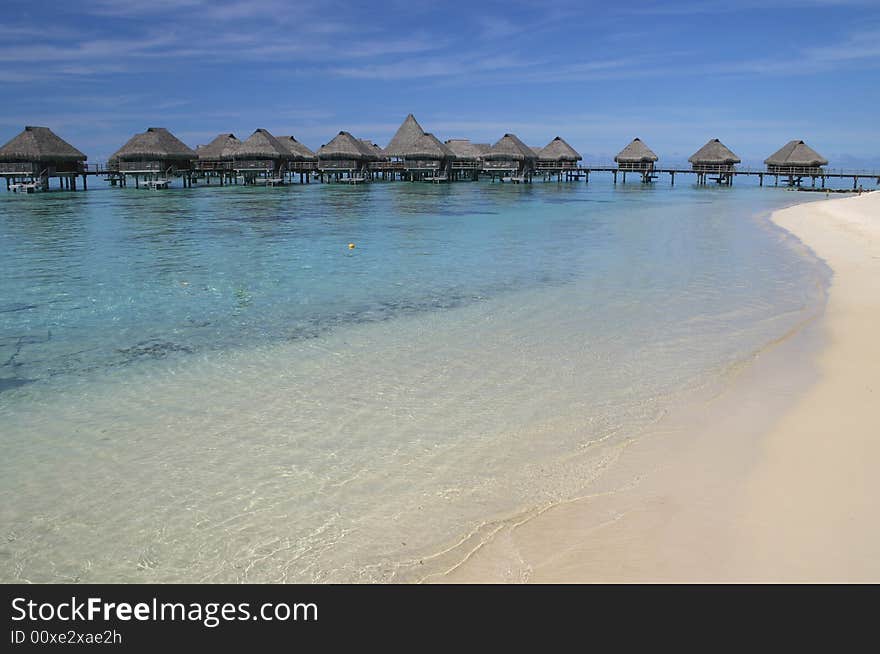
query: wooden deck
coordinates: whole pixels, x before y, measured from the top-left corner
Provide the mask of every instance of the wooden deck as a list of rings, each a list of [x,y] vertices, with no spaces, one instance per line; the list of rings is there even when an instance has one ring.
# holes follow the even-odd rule
[[[367,169],[344,169],[334,166],[298,167],[254,179],[254,183],[272,186],[293,182],[298,175],[300,184],[318,180],[357,184],[383,180],[421,180],[435,183],[487,179],[529,184],[535,178],[547,181],[590,181],[590,177],[600,173],[610,175],[614,183],[636,181],[643,183],[668,182],[673,186],[677,178],[695,176],[698,184],[734,185],[736,178],[746,177],[757,178],[760,186],[771,185],[824,190],[829,180],[851,180],[853,190],[863,187],[880,186],[880,170],[812,169],[806,172],[800,169],[718,168],[705,167],[697,172],[687,165],[676,165],[642,170],[620,167],[615,164],[591,163],[574,166],[567,163],[554,167],[542,162],[540,169],[522,171],[495,165],[478,165],[468,162],[467,175],[462,175],[464,168],[432,169],[414,173],[403,168],[399,162],[375,162]],[[103,163],[85,165],[81,172],[58,174],[61,189],[76,190],[77,177],[81,177],[86,190],[88,177],[100,177],[114,185],[127,186],[126,177],[135,177],[135,186],[146,185],[152,188],[159,179],[162,186],[170,186],[175,178],[180,180],[185,188],[202,181],[211,186],[211,179],[219,179],[220,185],[239,183],[232,170],[203,170],[199,169],[161,172],[153,170],[123,171]],[[49,190],[41,178],[33,174],[0,170],[0,177],[5,178],[8,191],[22,191]]]

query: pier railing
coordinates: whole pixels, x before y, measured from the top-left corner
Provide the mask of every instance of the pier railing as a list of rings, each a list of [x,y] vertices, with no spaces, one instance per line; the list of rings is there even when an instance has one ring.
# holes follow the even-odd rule
[[[804,172],[803,168],[794,167],[769,170],[765,167],[735,165],[731,171],[738,174],[756,175],[761,174],[770,176],[775,175],[781,175],[821,176],[850,177],[854,176],[873,177],[880,176],[880,169],[859,169],[822,167],[819,172]],[[627,168],[612,162],[581,162],[577,168],[587,171],[643,172],[642,170]],[[668,163],[658,162],[646,172],[669,172],[684,173],[711,172],[706,169],[694,171],[690,163]],[[729,172],[726,168],[720,172]]]

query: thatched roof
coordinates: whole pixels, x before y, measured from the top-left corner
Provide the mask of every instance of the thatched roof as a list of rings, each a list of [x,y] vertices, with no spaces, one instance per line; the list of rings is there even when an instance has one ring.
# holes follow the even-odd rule
[[[134,161],[150,159],[165,160],[180,160],[189,161],[197,158],[197,154],[165,128],[148,128],[146,132],[135,135],[121,148],[111,156],[111,161],[120,160],[130,160]]]
[[[477,150],[482,158],[492,149],[492,145],[488,143],[474,143],[473,145]]]
[[[26,126],[22,132],[3,146],[0,150],[0,161],[22,162],[20,161],[37,162],[60,161],[85,161],[87,156],[59,137],[46,127]]]
[[[407,156],[406,151],[414,142],[424,135],[424,131],[412,114],[408,114],[403,122],[384,150],[385,156],[394,157],[403,157]]]
[[[559,135],[538,152],[538,159],[548,161],[568,161],[575,162],[581,160],[582,156],[563,139]]]
[[[827,165],[829,161],[808,146],[801,140],[792,140],[775,153],[766,159],[764,163],[768,165],[779,166],[800,166],[813,167]]]
[[[432,133],[426,133],[417,139],[403,150],[403,156],[409,159],[438,160],[456,158],[454,152],[440,141]]]
[[[322,145],[317,154],[320,159],[331,160],[377,160],[379,156],[375,149],[363,143],[346,131],[340,131],[329,143]]]
[[[232,158],[241,160],[248,159],[267,159],[272,160],[289,158],[289,150],[283,145],[270,133],[266,129],[259,128],[247,139],[226,152],[225,158]]]
[[[306,146],[297,140],[292,136],[281,136],[276,138],[291,154],[293,160],[300,161],[317,161],[317,155]]]
[[[374,154],[377,160],[386,160],[389,158],[385,154],[383,149],[377,144],[370,139],[358,139],[368,150]]]
[[[620,163],[641,163],[656,162],[659,157],[638,138],[636,138],[615,156],[614,161]]]
[[[717,139],[713,139],[708,142],[687,160],[694,164],[706,164],[710,165],[731,164],[740,163],[741,159]]]
[[[475,144],[471,143],[469,139],[450,139],[445,142],[445,144],[458,160],[473,161],[479,160],[482,156],[482,150]]]
[[[532,149],[527,146],[514,134],[505,134],[500,140],[495,143],[483,157],[484,159],[493,160],[514,160],[518,161],[527,160],[533,160],[537,158],[537,154]]]
[[[217,160],[221,159],[225,150],[235,148],[241,142],[231,133],[225,133],[219,135],[206,145],[200,146],[195,150],[200,160]]]

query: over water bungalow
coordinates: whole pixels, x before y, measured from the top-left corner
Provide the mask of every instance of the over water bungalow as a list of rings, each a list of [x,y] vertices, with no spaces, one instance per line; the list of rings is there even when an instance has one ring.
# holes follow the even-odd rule
[[[340,131],[330,142],[321,146],[317,152],[318,160],[318,168],[323,182],[326,174],[328,179],[338,181],[361,182],[366,181],[369,177],[369,162],[377,161],[379,156],[374,149],[366,145],[346,131]]]
[[[709,141],[688,159],[692,166],[692,170],[698,174],[698,183],[705,183],[707,174],[715,174],[714,182],[731,184],[735,170],[735,165],[741,162],[740,158],[716,138]]]
[[[789,175],[790,177],[809,176],[818,176],[823,174],[822,166],[828,165],[828,160],[811,148],[802,140],[792,140],[764,161],[768,173]]]
[[[692,169],[696,172],[706,172],[710,173],[725,172],[731,172],[735,170],[735,165],[741,162],[740,158],[716,138],[709,141],[695,153],[689,157],[688,161],[692,164]]]
[[[526,181],[534,172],[538,156],[534,151],[523,143],[516,135],[507,133],[488,150],[483,155],[483,171],[492,175],[493,179],[496,174],[502,175],[507,174],[519,181]]]
[[[287,169],[287,164],[290,154],[287,148],[265,129],[257,128],[249,138],[231,148],[225,153],[224,158],[231,162],[233,172],[242,177],[245,184],[253,184],[257,183],[276,184],[282,183]]]
[[[412,114],[408,114],[388,144],[383,150],[384,155],[394,161],[404,161],[409,147],[417,140],[425,134],[423,129]]]
[[[110,157],[109,166],[120,175],[124,186],[127,177],[134,177],[138,187],[142,178],[151,187],[167,186],[171,177],[182,177],[185,187],[191,183],[191,175],[198,157],[196,153],[165,128],[152,127],[141,133],[134,136],[121,148]]]
[[[47,127],[26,126],[23,131],[0,148],[0,173],[6,180],[7,190],[49,190],[49,178],[59,177],[60,188],[76,189],[76,176],[83,175],[84,189],[86,185],[85,167],[86,155],[59,137]]]
[[[402,178],[413,180],[420,178],[426,173],[432,174],[435,169],[440,167],[439,162],[445,157],[442,148],[437,148],[433,142],[424,139],[426,133],[412,114],[408,114],[388,144],[382,151],[388,162],[383,168],[391,171],[393,176],[395,170],[400,172]],[[420,154],[424,154],[427,149],[432,153],[427,157],[421,157]]]
[[[453,153],[455,158],[452,160],[450,166],[452,179],[467,179],[473,181],[477,181],[482,163],[483,150],[468,139],[449,139],[444,143],[449,150]]]
[[[242,143],[233,134],[227,133],[225,134],[218,134],[211,142],[206,145],[201,145],[195,149],[199,159],[196,163],[196,167],[200,172],[227,171],[232,170],[232,160],[223,158],[223,153],[230,152]]]
[[[442,181],[448,181],[451,170],[451,165],[456,156],[452,150],[430,133],[425,133],[406,147],[404,160],[407,174],[411,180]]]
[[[582,160],[582,156],[561,137],[557,136],[545,146],[536,151],[537,157],[537,170],[548,173],[570,171],[577,168],[577,162]]]
[[[618,170],[625,171],[630,171],[649,172],[654,170],[654,164],[658,161],[659,157],[637,137],[617,154],[614,159],[618,166]]]
[[[318,158],[315,152],[300,142],[292,136],[281,136],[275,138],[290,152],[290,157],[288,160],[288,171],[292,173],[300,173],[300,181],[309,181],[309,173],[317,169]]]

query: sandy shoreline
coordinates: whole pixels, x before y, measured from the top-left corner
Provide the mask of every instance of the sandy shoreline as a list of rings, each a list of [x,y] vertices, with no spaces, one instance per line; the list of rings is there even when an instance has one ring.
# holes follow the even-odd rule
[[[856,197],[810,202],[773,213],[773,221],[796,236],[830,266],[834,273],[825,314],[794,337],[768,349],[738,377],[730,390],[702,405],[686,408],[671,416],[661,437],[636,441],[624,451],[617,465],[586,497],[553,507],[537,516],[503,528],[446,574],[427,580],[453,582],[880,581],[880,512],[876,508],[880,479],[874,472],[880,457],[880,389],[877,372],[880,362],[880,192]]]

